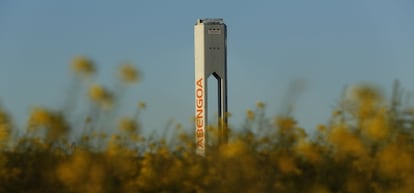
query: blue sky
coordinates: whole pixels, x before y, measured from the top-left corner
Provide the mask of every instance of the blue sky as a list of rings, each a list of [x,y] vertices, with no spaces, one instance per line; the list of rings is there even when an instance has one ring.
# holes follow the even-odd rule
[[[138,101],[146,101],[148,109],[140,116],[147,130],[164,128],[168,120],[172,119],[189,128],[194,109],[193,89],[194,73],[193,38],[193,26],[197,18],[223,18],[228,27],[228,47],[229,109],[233,116],[229,122],[234,126],[241,126],[247,108],[254,108],[257,101],[266,102],[269,116],[282,113],[290,102],[295,103],[293,114],[303,128],[312,129],[318,124],[326,122],[344,87],[362,82],[375,83],[386,92],[390,90],[394,79],[399,79],[406,90],[414,92],[414,1],[357,0],[343,1],[318,0],[312,1],[200,1],[196,0],[188,1],[54,1],[50,0],[32,1],[0,1],[0,101],[21,125],[32,106],[41,105],[51,108],[60,108],[67,93],[70,81],[69,64],[72,57],[78,55],[86,55],[98,64],[98,74],[93,81],[113,87],[115,80],[114,75],[118,65],[126,61],[134,63],[144,73],[143,82],[126,93],[121,115],[131,115]],[[304,85],[304,89],[295,97],[289,96],[289,88],[296,81]]]

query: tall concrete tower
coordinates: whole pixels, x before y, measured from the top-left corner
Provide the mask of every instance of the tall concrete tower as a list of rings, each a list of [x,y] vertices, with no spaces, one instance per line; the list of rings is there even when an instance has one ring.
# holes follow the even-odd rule
[[[196,129],[195,133],[196,137],[196,153],[203,156],[205,155],[206,147],[206,128],[208,120],[207,117],[208,113],[207,86],[209,76],[212,75],[217,79],[218,85],[218,101],[219,129],[218,134],[219,144],[227,143],[227,131],[227,68],[226,41],[227,31],[226,26],[223,22],[223,19],[198,19],[194,27],[195,55],[195,123]]]

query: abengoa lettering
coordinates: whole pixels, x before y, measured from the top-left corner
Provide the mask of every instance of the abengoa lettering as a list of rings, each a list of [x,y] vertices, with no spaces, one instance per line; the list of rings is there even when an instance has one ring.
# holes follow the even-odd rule
[[[195,122],[196,128],[196,140],[197,150],[200,151],[204,151],[204,143],[205,137],[204,139],[205,134],[204,125],[204,91],[203,78],[200,78],[200,79],[196,81],[196,118]]]

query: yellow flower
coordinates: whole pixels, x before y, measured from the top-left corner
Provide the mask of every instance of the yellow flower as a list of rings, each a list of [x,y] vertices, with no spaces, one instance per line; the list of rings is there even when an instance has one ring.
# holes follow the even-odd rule
[[[294,128],[296,124],[296,121],[291,117],[277,117],[275,121],[277,128],[278,126],[281,130],[285,130]]]
[[[352,93],[354,98],[362,102],[376,102],[381,100],[382,98],[381,94],[379,93],[378,89],[371,85],[361,85],[353,88]]]
[[[291,174],[300,175],[302,172],[297,166],[293,157],[286,155],[280,155],[279,159],[278,157],[277,165],[280,171],[285,174]]]
[[[95,85],[91,86],[88,93],[91,100],[95,102],[104,107],[109,107],[112,105],[113,101],[113,95],[111,92],[107,90],[103,87],[99,85]]]
[[[71,66],[73,71],[78,74],[86,77],[94,74],[95,72],[95,68],[93,62],[89,59],[83,56],[78,56],[74,58],[72,62],[72,66]]]
[[[119,126],[118,125],[119,130],[120,130],[129,134],[131,134],[137,132],[137,125],[135,121],[129,118],[128,118],[125,117],[120,119],[118,124]]]
[[[329,189],[327,187],[317,184],[315,185],[314,186],[310,188],[309,193],[330,193]]]
[[[317,126],[317,131],[320,133],[325,133],[327,130],[326,126],[321,124]]]
[[[382,150],[378,153],[378,159],[377,157],[379,167],[379,171],[386,176],[390,177],[393,176],[398,176],[411,171],[413,167],[412,164],[414,161],[414,157],[413,159],[412,153],[405,145],[389,144]]]
[[[256,103],[256,107],[260,109],[261,109],[265,108],[265,104],[261,101],[259,101]]]
[[[105,92],[104,88],[98,85],[92,85],[94,86],[90,87],[89,92],[89,96],[92,100],[97,101],[99,101],[106,97],[104,96],[106,95]]]
[[[360,119],[364,119],[370,117],[377,110],[378,106],[382,101],[382,96],[377,88],[374,87],[369,85],[361,85],[353,88],[351,94],[351,99],[355,101],[358,106],[357,113],[357,114]]]
[[[145,109],[146,107],[146,103],[142,102],[139,102],[137,106],[138,106],[138,109]]]
[[[363,155],[366,155],[367,151],[364,145],[359,137],[353,133],[349,131],[348,131],[346,127],[342,125],[337,125],[339,126],[335,126],[331,132],[328,137],[329,142],[333,144],[336,149],[336,153],[341,157],[338,158],[344,158],[340,156],[350,155],[360,157]]]
[[[79,184],[83,182],[87,178],[86,174],[89,168],[90,164],[90,154],[86,151],[77,151],[71,156],[71,160],[67,162],[65,162],[58,167],[56,171],[57,173],[57,177],[64,183],[69,186],[74,186]]]
[[[246,111],[247,115],[247,119],[251,121],[254,120],[255,116],[255,113],[251,110],[249,109]]]
[[[341,110],[336,110],[332,112],[332,116],[335,117],[337,117],[343,114]]]
[[[364,134],[368,136],[371,140],[376,141],[380,141],[386,139],[389,135],[389,127],[386,112],[384,111],[379,111],[376,116],[372,118],[365,121],[363,126],[363,130]]]
[[[45,126],[50,125],[51,121],[51,113],[45,109],[43,108],[34,108],[31,113],[30,116],[29,120],[29,124],[36,127],[37,126]]]
[[[47,130],[46,137],[47,139],[52,140],[52,141],[65,136],[69,131],[69,128],[64,118],[61,114],[57,113],[53,113],[52,115],[51,113],[51,123],[48,128]]]
[[[0,109],[0,146],[1,148],[1,144],[6,142],[9,139],[11,131],[12,128],[11,123],[9,116],[5,112]]]
[[[321,162],[322,160],[321,153],[319,150],[317,146],[309,142],[302,140],[300,140],[296,146],[295,149],[296,150],[298,154],[302,155],[306,160],[313,164],[316,164]]]
[[[67,132],[69,132],[69,127],[63,115],[59,113],[50,111],[46,109],[42,108],[34,108],[31,112],[28,123],[28,129],[27,127],[28,132],[36,132],[39,130],[37,129],[45,128],[46,134],[45,136],[47,140],[49,140],[53,141],[59,138],[64,137]]]
[[[220,150],[221,155],[225,157],[225,158],[238,157],[245,155],[248,151],[248,148],[246,143],[241,140],[237,140],[233,141],[228,144],[223,145]]]
[[[126,83],[133,83],[139,81],[140,77],[140,74],[138,70],[130,64],[125,64],[120,67],[119,74],[122,81]]]
[[[6,141],[7,141],[10,135],[10,129],[7,125],[1,124],[0,125],[0,146],[1,148],[1,144]]]

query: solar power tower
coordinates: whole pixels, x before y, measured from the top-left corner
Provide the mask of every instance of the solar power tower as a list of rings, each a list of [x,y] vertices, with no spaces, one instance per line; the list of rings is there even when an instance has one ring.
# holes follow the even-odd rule
[[[199,155],[204,156],[206,151],[206,128],[208,121],[207,117],[208,113],[207,86],[209,76],[212,75],[217,79],[218,85],[218,127],[218,135],[219,145],[227,142],[228,135],[227,132],[227,80],[226,40],[227,32],[226,25],[223,23],[223,19],[198,19],[194,27],[195,59],[195,121],[196,153]]]

